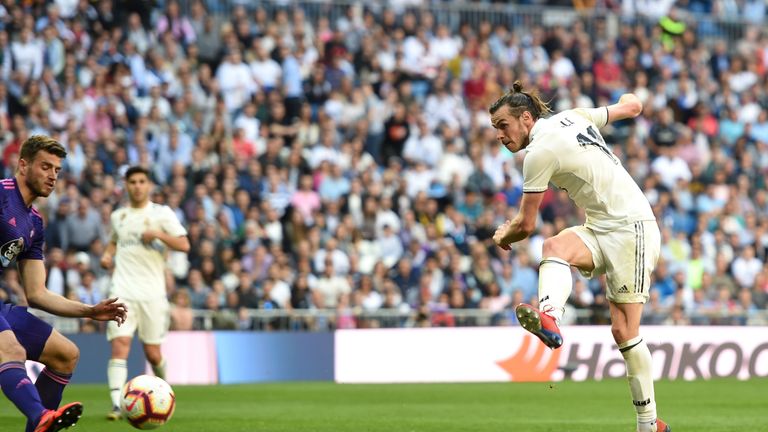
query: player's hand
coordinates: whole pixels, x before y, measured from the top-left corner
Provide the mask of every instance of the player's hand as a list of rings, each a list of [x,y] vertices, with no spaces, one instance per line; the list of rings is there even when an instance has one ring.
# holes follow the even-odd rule
[[[100,265],[103,269],[107,269],[108,270],[112,268],[113,263],[113,259],[112,255],[108,254],[105,254],[101,257],[100,261]]]
[[[102,301],[97,304],[92,306],[91,314],[90,318],[100,321],[115,321],[119,326],[124,322],[127,316],[127,308],[125,304],[117,302],[118,298],[110,298]]]
[[[509,243],[505,239],[508,229],[512,222],[511,220],[507,220],[507,221],[498,227],[494,234],[493,239],[495,244],[501,248],[507,251],[511,249]]]
[[[151,243],[154,239],[158,238],[158,231],[154,230],[147,230],[142,233],[141,239],[143,243],[147,244]]]

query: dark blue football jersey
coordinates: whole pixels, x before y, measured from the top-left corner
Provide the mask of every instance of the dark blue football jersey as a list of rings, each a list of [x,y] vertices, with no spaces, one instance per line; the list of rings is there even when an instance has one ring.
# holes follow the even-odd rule
[[[43,220],[40,214],[34,207],[25,205],[15,178],[0,180],[0,272],[18,260],[29,259],[43,260],[44,231]]]

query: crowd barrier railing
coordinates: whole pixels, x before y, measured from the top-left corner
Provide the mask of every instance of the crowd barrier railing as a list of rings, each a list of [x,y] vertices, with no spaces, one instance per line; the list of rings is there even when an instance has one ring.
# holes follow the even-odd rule
[[[578,10],[574,8],[507,3],[454,2],[426,3],[420,5],[391,8],[399,14],[408,11],[419,14],[425,11],[430,11],[436,24],[447,24],[455,33],[464,22],[476,30],[483,21],[495,25],[507,25],[511,30],[528,29],[534,26],[569,25],[579,19],[588,33],[598,37],[617,36],[619,26],[637,23],[641,23],[649,27],[658,25],[658,18],[645,15],[641,12],[630,17],[615,10],[600,8]],[[270,17],[278,10],[302,9],[310,23],[316,23],[319,17],[327,17],[332,24],[346,15],[351,7],[363,7],[377,14],[390,7],[387,2],[351,0],[300,0],[296,1],[272,0],[256,2],[232,0],[205,0],[209,13],[225,18],[231,16],[235,6],[242,5],[249,13],[259,8],[264,9]],[[752,16],[750,21],[742,16],[722,16],[686,10],[681,19],[690,27],[694,27],[700,39],[721,38],[731,41],[740,40],[750,25],[759,25],[760,19]],[[192,0],[181,0],[182,10],[189,12]]]

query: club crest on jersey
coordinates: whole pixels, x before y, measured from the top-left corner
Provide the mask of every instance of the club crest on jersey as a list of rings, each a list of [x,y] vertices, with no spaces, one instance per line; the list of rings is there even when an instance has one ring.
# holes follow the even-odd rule
[[[18,238],[10,241],[0,246],[0,263],[4,268],[11,264],[16,258],[24,249],[24,240],[23,236]]]

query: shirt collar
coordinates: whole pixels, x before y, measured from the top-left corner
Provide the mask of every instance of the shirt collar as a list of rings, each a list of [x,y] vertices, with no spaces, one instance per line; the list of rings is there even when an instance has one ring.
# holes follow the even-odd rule
[[[533,142],[537,134],[541,132],[544,128],[545,127],[544,123],[544,119],[540,118],[538,119],[537,119],[532,128],[529,134],[529,144],[530,146]]]

